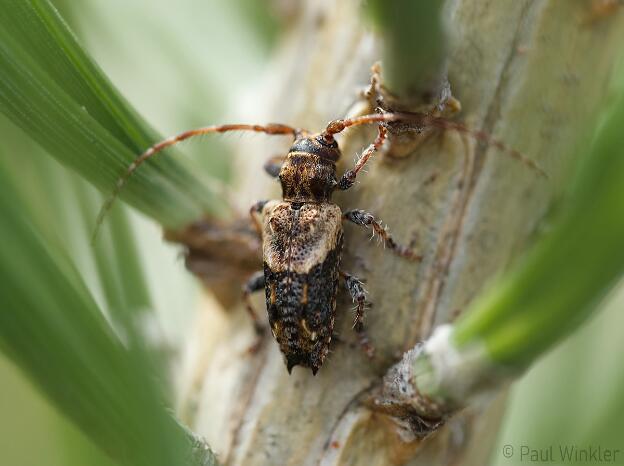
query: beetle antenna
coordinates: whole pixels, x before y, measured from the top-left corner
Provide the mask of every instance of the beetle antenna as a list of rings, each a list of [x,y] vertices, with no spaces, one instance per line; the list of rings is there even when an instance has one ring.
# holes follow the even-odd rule
[[[347,119],[335,120],[329,123],[324,131],[321,133],[325,140],[332,143],[335,135],[350,127],[378,123],[397,123],[402,122],[412,124],[418,131],[430,127],[435,127],[443,129],[448,129],[469,135],[476,139],[494,147],[523,163],[543,177],[548,179],[548,174],[533,160],[529,158],[517,150],[510,147],[501,141],[492,137],[488,132],[477,130],[473,130],[462,123],[424,113],[395,112],[391,113],[384,113],[365,115]]]
[[[289,135],[296,139],[307,132],[306,131],[281,124],[256,125],[244,124],[229,124],[227,125],[214,125],[187,131],[171,137],[151,146],[133,161],[128,167],[126,171],[118,180],[111,194],[104,202],[98,214],[94,231],[92,237],[92,243],[94,242],[104,219],[130,177],[143,163],[163,150],[185,140],[198,136],[213,133],[223,133],[233,131],[246,131],[261,132],[270,135]]]

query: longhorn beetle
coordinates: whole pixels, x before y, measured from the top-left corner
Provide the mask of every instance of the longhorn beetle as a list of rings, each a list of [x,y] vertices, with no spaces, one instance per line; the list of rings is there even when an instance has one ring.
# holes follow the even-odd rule
[[[372,348],[364,334],[363,319],[365,304],[365,289],[357,278],[339,269],[343,240],[342,221],[349,221],[372,230],[381,238],[388,249],[399,256],[416,261],[422,258],[409,248],[398,244],[371,214],[361,210],[343,211],[330,200],[334,190],[346,190],[352,187],[360,171],[386,140],[388,127],[397,122],[419,131],[428,127],[457,130],[487,142],[517,158],[541,174],[546,175],[533,161],[482,132],[470,130],[462,124],[424,113],[395,112],[374,114],[331,121],[319,134],[281,124],[256,125],[240,124],[210,126],[185,132],[154,145],[137,158],[119,180],[111,196],[103,206],[97,219],[99,224],[132,173],[144,162],[166,148],[197,135],[235,131],[249,131],[293,137],[294,141],[285,159],[271,159],[264,167],[271,176],[279,178],[282,188],[282,200],[259,201],[250,208],[250,215],[263,243],[264,270],[254,274],[244,287],[243,293],[247,309],[259,334],[263,327],[249,299],[251,293],[264,289],[271,331],[285,357],[288,372],[296,365],[307,367],[315,374],[326,359],[334,326],[338,286],[341,278],[357,306],[353,326],[364,349],[372,356]],[[342,155],[334,136],[347,128],[366,124],[378,124],[378,136],[364,151],[352,169],[337,177],[336,164]]]

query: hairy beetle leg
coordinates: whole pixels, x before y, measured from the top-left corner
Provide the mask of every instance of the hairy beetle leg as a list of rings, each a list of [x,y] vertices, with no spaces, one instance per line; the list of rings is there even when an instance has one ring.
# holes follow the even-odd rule
[[[365,211],[357,209],[353,209],[344,213],[342,218],[357,225],[372,228],[374,234],[378,234],[383,241],[385,246],[389,248],[394,254],[412,261],[422,261],[422,256],[417,254],[414,250],[406,246],[397,243],[382,225],[379,221],[375,220],[373,215]]]
[[[387,135],[387,131],[385,127],[379,125],[378,130],[378,134],[375,140],[367,147],[359,158],[354,168],[344,173],[344,174],[338,182],[337,188],[341,190],[346,190],[352,187],[358,174],[363,168],[371,157],[377,152],[378,152],[385,142]]]
[[[264,340],[265,328],[261,323],[257,313],[254,308],[249,297],[252,293],[264,290],[265,282],[264,271],[260,271],[253,274],[243,287],[242,293],[246,309],[252,320],[255,333],[256,333],[256,341],[248,348],[247,352],[252,354],[257,352],[260,348]]]
[[[373,345],[371,344],[363,324],[364,313],[366,302],[366,292],[362,282],[355,277],[347,273],[341,271],[340,273],[345,281],[345,285],[356,305],[356,314],[353,327],[357,335],[359,344],[369,358],[374,358],[375,349]]]

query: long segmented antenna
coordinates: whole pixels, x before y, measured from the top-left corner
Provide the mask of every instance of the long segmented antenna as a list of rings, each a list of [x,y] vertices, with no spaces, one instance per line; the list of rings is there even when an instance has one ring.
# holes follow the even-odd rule
[[[131,163],[125,173],[118,181],[112,193],[103,204],[97,217],[96,224],[92,237],[92,242],[94,242],[105,217],[112,207],[114,202],[130,177],[138,168],[142,164],[147,160],[163,150],[178,143],[193,137],[213,133],[223,133],[233,131],[246,131],[261,132],[270,135],[289,135],[297,138],[306,133],[306,131],[281,124],[256,125],[246,124],[229,124],[225,125],[214,125],[187,131],[171,137],[151,146]]]
[[[326,128],[321,134],[330,144],[334,139],[334,135],[339,133],[347,128],[367,124],[400,122],[413,123],[417,128],[437,127],[437,128],[454,130],[471,136],[478,140],[486,143],[495,147],[501,151],[520,161],[543,177],[548,179],[548,174],[533,160],[527,157],[519,151],[508,146],[501,141],[492,137],[486,131],[473,130],[461,123],[423,113],[394,112],[396,113],[385,113],[365,115],[357,117],[345,119],[335,120],[329,123]]]
[[[328,143],[334,143],[334,136],[347,128],[367,124],[401,122],[410,123],[419,128],[436,127],[442,129],[450,129],[466,134],[495,147],[520,161],[546,179],[549,175],[533,160],[499,140],[492,137],[485,131],[473,130],[461,123],[424,113],[394,112],[390,113],[369,114],[352,118],[336,120],[329,123],[321,135]],[[222,133],[232,131],[247,131],[260,132],[270,135],[289,135],[296,139],[307,134],[307,131],[280,124],[257,125],[243,124],[230,124],[210,126],[184,132],[153,145],[131,163],[125,173],[118,181],[110,197],[105,201],[98,215],[92,239],[93,242],[106,215],[129,178],[138,168],[141,164],[161,151],[182,141],[196,136],[213,133]],[[385,138],[385,128],[380,127],[379,134],[375,141],[358,162],[356,169],[361,169],[371,155],[380,148]],[[344,176],[350,176],[348,171]]]

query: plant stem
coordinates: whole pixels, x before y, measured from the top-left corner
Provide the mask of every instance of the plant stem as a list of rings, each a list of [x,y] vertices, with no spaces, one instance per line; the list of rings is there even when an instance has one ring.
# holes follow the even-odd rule
[[[498,363],[523,369],[556,342],[586,320],[624,271],[624,159],[621,155],[624,139],[620,126],[624,120],[624,95],[622,95],[598,134],[592,149],[583,160],[568,199],[554,224],[527,256],[509,275],[497,281],[478,299],[471,305],[464,317],[457,322],[453,340],[460,349],[475,343],[484,344],[490,357]]]
[[[624,117],[624,93],[600,130],[592,149],[585,157],[562,211],[552,227],[512,271],[494,282],[468,309],[456,324],[439,327],[429,340],[406,354],[385,379],[384,392],[378,403],[382,405],[401,404],[411,405],[422,416],[442,416],[469,403],[471,398],[499,385],[501,381],[519,373],[551,347],[588,319],[624,272],[624,159],[621,155],[624,137],[620,127]]]
[[[447,47],[447,37],[442,17],[443,1],[439,0],[422,1],[404,0],[370,0],[366,3],[368,12],[382,37],[383,43],[383,54],[382,58],[384,86],[402,102],[431,97],[443,85],[445,78]]]

